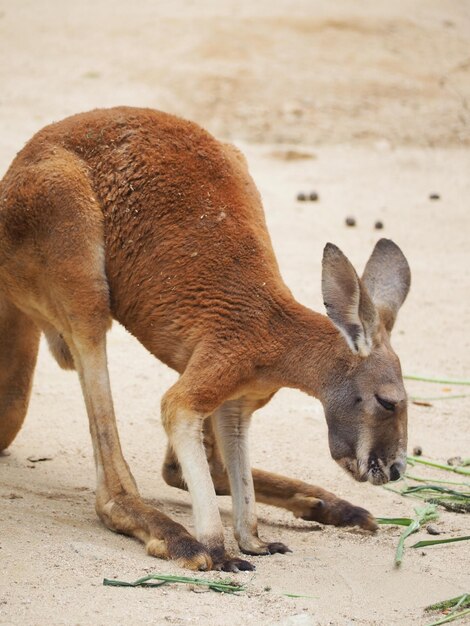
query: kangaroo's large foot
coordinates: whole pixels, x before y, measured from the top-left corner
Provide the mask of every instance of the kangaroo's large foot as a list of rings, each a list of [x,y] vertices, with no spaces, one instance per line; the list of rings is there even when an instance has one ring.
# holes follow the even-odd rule
[[[290,510],[297,518],[337,526],[358,526],[363,529],[373,531],[377,529],[377,524],[371,513],[364,509],[356,506],[326,490],[311,484],[298,480],[267,472],[254,468],[253,475],[257,501],[283,508]]]
[[[192,537],[184,527],[171,519],[157,509],[144,502],[139,496],[127,494],[114,497],[104,504],[97,506],[98,515],[107,527],[117,532],[136,537],[144,543],[148,554],[159,558],[170,559],[175,561],[184,568],[203,571],[213,569],[213,560],[209,551],[205,546]]]
[[[294,515],[299,518],[309,521],[315,521],[324,524],[339,526],[357,526],[365,530],[374,531],[378,528],[377,524],[373,515],[365,509],[354,505],[345,500],[339,498],[326,492],[324,498],[319,501],[318,496],[311,496],[303,494],[296,494],[293,499],[292,508]]]

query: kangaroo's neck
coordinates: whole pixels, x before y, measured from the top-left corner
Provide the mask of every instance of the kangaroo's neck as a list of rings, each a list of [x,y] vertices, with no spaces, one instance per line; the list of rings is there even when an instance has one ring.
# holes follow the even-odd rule
[[[350,352],[344,339],[328,317],[307,308],[296,302],[291,304],[290,309],[289,321],[284,324],[284,349],[272,373],[282,381],[282,385],[299,389],[310,395],[322,400],[334,377],[345,375],[351,367],[353,356]]]

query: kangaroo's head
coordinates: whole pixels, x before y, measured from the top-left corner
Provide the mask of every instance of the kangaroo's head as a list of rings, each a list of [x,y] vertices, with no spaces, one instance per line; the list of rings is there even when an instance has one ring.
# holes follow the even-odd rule
[[[329,432],[329,443],[332,457],[357,480],[380,484],[397,479],[404,473],[406,463],[407,427],[407,400],[399,360],[390,343],[390,335],[398,311],[406,297],[410,284],[410,268],[401,250],[390,240],[382,239],[377,243],[360,280],[349,260],[335,245],[329,244],[325,247],[323,261],[322,288],[327,314],[344,337],[345,343],[340,346],[339,365],[329,378],[323,401]]]

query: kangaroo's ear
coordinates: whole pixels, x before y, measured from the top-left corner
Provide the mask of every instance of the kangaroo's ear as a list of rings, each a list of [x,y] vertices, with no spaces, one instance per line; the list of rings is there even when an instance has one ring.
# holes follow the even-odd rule
[[[397,314],[409,291],[411,279],[410,269],[407,260],[398,246],[392,241],[388,239],[379,239],[366,265],[362,278],[362,282],[370,296],[386,329],[390,333],[395,322]]]
[[[344,336],[352,351],[363,356],[368,356],[371,352],[378,329],[378,315],[369,295],[363,286],[353,266],[339,248],[329,242],[324,248],[322,267],[322,292],[327,314]]]

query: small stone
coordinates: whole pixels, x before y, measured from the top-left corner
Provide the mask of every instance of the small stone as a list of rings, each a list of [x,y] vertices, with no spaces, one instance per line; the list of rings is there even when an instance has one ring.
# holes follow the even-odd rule
[[[301,192],[300,191],[297,195],[297,201],[306,201],[307,199],[307,195],[305,193]]]
[[[413,448],[413,455],[416,456],[421,456],[423,451],[421,446],[418,445]]]
[[[433,535],[440,535],[441,533],[441,531],[435,525],[431,524],[430,524],[426,526],[426,531],[427,529],[428,534]]]
[[[378,230],[383,229],[384,227],[383,221],[377,220],[374,225],[374,228]]]
[[[315,202],[319,200],[319,196],[317,192],[316,191],[312,191],[309,195],[309,200]]]
[[[462,457],[458,456],[454,456],[456,457],[452,457],[447,460],[447,464],[453,466],[460,466],[464,464]]]
[[[441,194],[433,193],[429,195],[429,199],[432,200],[438,200],[440,199],[440,195]]]
[[[347,216],[345,220],[345,223],[348,227],[352,227],[356,226],[356,219],[352,216]]]

